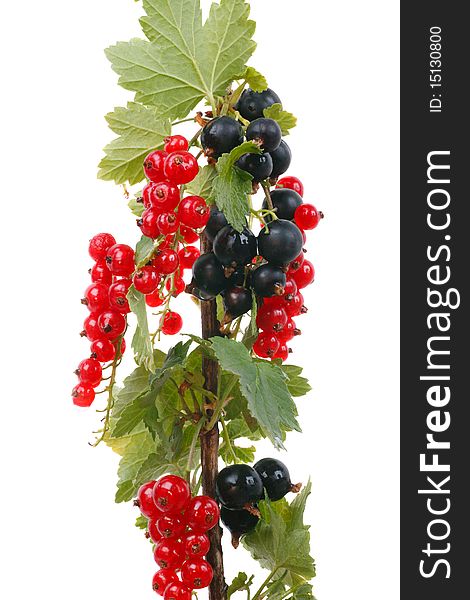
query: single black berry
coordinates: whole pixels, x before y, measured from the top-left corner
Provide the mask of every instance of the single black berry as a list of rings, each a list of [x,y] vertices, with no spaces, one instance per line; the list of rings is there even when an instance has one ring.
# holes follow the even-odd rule
[[[264,109],[269,107],[277,103],[281,104],[281,101],[278,95],[271,89],[260,92],[256,92],[249,88],[243,92],[235,107],[244,119],[251,121],[264,116],[263,113]]]
[[[226,267],[235,267],[249,264],[257,254],[257,244],[256,237],[250,230],[245,227],[241,233],[228,224],[217,234],[213,242],[213,251],[218,260]]]
[[[223,299],[224,301],[224,306],[226,310],[226,317],[225,321],[228,322],[239,316],[251,311],[253,302],[251,290],[240,286],[228,288],[224,293]]]
[[[253,177],[253,181],[257,183],[271,176],[273,168],[273,162],[270,153],[259,154],[247,153],[238,160],[236,164],[240,169],[249,173]]]
[[[264,458],[256,463],[253,468],[254,468],[262,479],[263,485],[270,500],[274,501],[279,500],[285,496],[288,492],[293,491],[294,486],[291,481],[288,469],[281,461],[273,458]]]
[[[219,231],[228,224],[228,222],[224,214],[215,205],[211,207],[210,217],[208,221],[204,230],[205,234],[209,241],[213,241],[213,240]]]
[[[213,253],[208,253],[200,256],[195,262],[193,266],[193,277],[196,288],[205,294],[214,295],[214,296],[220,293],[226,286],[226,280],[223,267],[216,257]]]
[[[277,266],[269,264],[264,264],[257,268],[252,274],[252,286],[257,296],[264,297],[280,296],[283,295],[286,282],[286,276],[283,270]]]
[[[303,239],[301,231],[295,224],[287,220],[280,219],[270,222],[269,226],[261,231],[258,237],[258,242],[259,254],[269,262],[274,265],[286,265],[293,260],[300,254],[303,244]]]
[[[271,191],[271,198],[273,206],[276,210],[277,218],[291,221],[294,219],[295,211],[303,202],[302,197],[295,191],[288,188],[281,188]],[[266,198],[262,205],[262,209],[268,209],[268,204]]]
[[[271,152],[271,156],[273,164],[273,168],[270,177],[273,178],[278,178],[282,174],[286,172],[290,165],[292,157],[291,151],[287,143],[283,139],[277,149]]]
[[[253,530],[256,526],[260,518],[246,510],[231,510],[222,506],[220,513],[221,520],[224,526],[229,530],[232,535],[232,543],[234,547],[238,546],[240,537],[245,534]]]
[[[217,158],[243,143],[243,130],[241,125],[238,121],[227,116],[223,116],[214,119],[207,124],[204,128],[201,135],[201,143],[206,156]]]
[[[259,501],[263,496],[263,485],[260,477],[256,471],[248,465],[242,464],[235,464],[224,468],[219,473],[216,480],[216,494],[221,504],[227,508],[240,510],[247,506],[251,506]]]
[[[251,122],[246,131],[246,136],[247,140],[259,141],[263,149],[268,153],[274,151],[280,145],[282,134],[280,127],[275,120],[267,118],[259,118]]]

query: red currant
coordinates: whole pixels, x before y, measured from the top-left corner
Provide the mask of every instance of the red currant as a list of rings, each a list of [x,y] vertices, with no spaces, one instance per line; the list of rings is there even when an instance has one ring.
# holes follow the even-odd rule
[[[311,230],[317,227],[318,224],[323,217],[323,213],[319,211],[311,204],[303,204],[298,207],[295,212],[294,217],[295,222],[298,226],[300,228],[304,230]]]
[[[82,336],[86,336],[89,341],[94,341],[98,339],[103,337],[101,332],[98,326],[98,314],[91,314],[84,320],[84,329],[81,334]]]
[[[158,530],[163,538],[180,538],[182,533],[185,531],[185,524],[183,520],[180,516],[176,515],[163,515],[158,520],[156,524]]]
[[[111,234],[107,233],[99,233],[93,237],[90,241],[89,246],[89,254],[95,261],[102,260],[106,257],[107,251],[110,247],[116,244],[116,240]]]
[[[201,557],[206,555],[209,551],[210,547],[210,543],[209,539],[207,535],[203,533],[197,533],[191,532],[183,539],[183,543],[185,551],[185,555],[188,557]]]
[[[99,362],[108,362],[114,359],[116,352],[114,344],[109,340],[105,338],[101,338],[103,339],[98,339],[92,342],[90,349],[92,354],[92,358],[96,358]]]
[[[162,539],[163,537],[160,532],[159,532],[157,527],[157,523],[159,519],[152,518],[148,520],[147,529],[147,537],[151,539],[153,543],[156,543]],[[158,511],[160,515],[161,517],[161,515],[160,511]]]
[[[180,224],[180,233],[184,240],[185,244],[190,244],[194,243],[199,240],[199,235],[192,229],[182,224]]]
[[[287,359],[289,355],[289,350],[285,342],[281,342],[277,351],[273,356],[272,358],[275,359],[280,359],[283,361],[287,360]]]
[[[199,168],[196,158],[190,153],[186,151],[176,151],[178,152],[173,152],[167,156],[164,162],[164,173],[166,178],[172,183],[176,185],[186,184],[193,180],[197,175]]]
[[[153,576],[152,583],[152,589],[161,596],[163,596],[166,588],[171,584],[176,583],[180,583],[177,575],[175,571],[171,569],[161,569]]]
[[[288,317],[283,308],[279,308],[268,304],[263,304],[260,308],[257,315],[256,322],[259,329],[272,332],[278,332],[286,325]]]
[[[98,282],[97,283],[93,283],[85,290],[85,294],[82,300],[82,304],[86,305],[90,312],[100,312],[104,310],[109,307],[108,286],[102,283]]]
[[[112,282],[112,274],[107,267],[105,260],[98,260],[89,271],[92,282],[99,282],[109,286]]]
[[[298,270],[303,263],[305,259],[303,250],[289,265],[288,272],[289,275],[291,275]]]
[[[184,563],[181,569],[181,574],[182,582],[191,589],[201,589],[206,587],[211,583],[213,576],[213,571],[211,565],[205,560],[201,558],[195,558],[189,560]]]
[[[297,177],[291,176],[287,176],[278,180],[277,185],[276,183],[276,188],[287,188],[296,191],[299,195],[303,197],[304,191],[304,187],[301,181]]]
[[[90,385],[93,387],[97,387],[101,383],[102,375],[102,368],[100,363],[97,359],[93,358],[89,358],[80,362],[76,373],[79,378],[80,383]]]
[[[287,342],[293,339],[296,336],[301,334],[300,330],[296,328],[296,324],[291,317],[289,317],[286,324],[277,334],[277,336],[281,342]]]
[[[120,276],[128,276],[133,273],[135,268],[134,259],[134,250],[129,246],[125,244],[115,244],[108,249],[106,260],[108,267],[113,275]]]
[[[115,309],[124,314],[130,313],[130,308],[128,303],[127,296],[129,289],[132,284],[131,279],[124,278],[119,280],[110,286],[109,291],[109,301],[111,308]]]
[[[207,496],[196,496],[190,500],[189,504],[185,513],[186,522],[193,531],[204,532],[213,528],[218,522],[220,515],[220,511],[217,502],[213,499]]]
[[[304,300],[303,296],[301,292],[297,292],[291,300],[285,302],[284,309],[288,316],[291,317],[299,316],[300,314],[304,314],[307,310],[304,305]]]
[[[150,519],[157,519],[162,515],[155,503],[153,499],[153,491],[156,481],[152,480],[142,485],[139,489],[137,493],[137,498],[134,505],[138,506],[143,516],[144,516]]]
[[[160,250],[167,249],[169,248],[174,249],[176,237],[174,234],[168,234],[170,235],[166,235],[164,240],[159,244],[158,249]],[[179,248],[179,244],[178,242],[178,246]]]
[[[166,235],[174,233],[178,230],[179,224],[179,219],[177,215],[173,212],[162,212],[157,218],[157,225],[162,235]]]
[[[173,311],[168,311],[165,315],[163,319],[163,323],[161,328],[162,332],[166,335],[174,335],[178,333],[181,329],[183,325],[183,320],[181,316],[177,312]]]
[[[98,326],[101,332],[101,337],[104,335],[107,339],[114,340],[124,333],[126,326],[126,319],[121,313],[115,310],[106,310],[99,315],[98,320]]]
[[[296,294],[298,290],[297,285],[293,279],[289,277],[286,281],[286,284],[284,288],[284,297],[287,301],[288,300],[292,299],[295,294]]]
[[[163,299],[160,294],[160,290],[158,289],[156,290],[150,294],[146,295],[145,299],[148,306],[154,308],[162,305],[163,303]]]
[[[168,248],[164,248],[163,250],[159,250],[156,255],[154,260],[154,264],[158,271],[164,275],[168,275],[174,273],[177,269],[179,265],[179,261],[177,253],[173,250]]]
[[[187,587],[183,584],[179,582],[175,582],[169,584],[165,590],[164,595],[164,600],[191,600],[192,596],[192,591]]]
[[[194,263],[200,255],[199,249],[194,246],[186,246],[180,250],[179,249],[178,255],[180,267],[184,269],[192,269]]]
[[[273,333],[269,332],[261,332],[258,337],[254,344],[253,349],[258,356],[262,358],[272,358],[278,350],[280,344],[279,340]]]
[[[179,151],[187,151],[189,147],[188,140],[183,136],[178,134],[165,138],[164,150],[169,153]]]
[[[172,292],[172,297],[176,297],[185,291],[186,285],[182,277],[178,276],[174,276],[173,281],[169,277],[166,281],[165,286],[167,290]]]
[[[154,551],[154,559],[161,568],[166,568],[175,569],[181,567],[184,559],[184,549],[182,543],[176,539],[171,538],[169,539],[162,539],[156,543]]]
[[[142,192],[141,196],[142,202],[145,208],[147,208],[151,207],[152,203],[153,190],[156,184],[152,182],[150,182],[146,184],[142,190]]]
[[[302,289],[306,287],[314,281],[315,274],[315,270],[313,264],[309,260],[305,260],[302,264],[299,269],[292,274],[292,277],[295,281],[299,289]]]
[[[72,394],[73,402],[76,406],[85,407],[89,407],[92,403],[95,397],[95,392],[92,386],[87,384],[80,383],[72,389]]]
[[[144,161],[144,171],[147,178],[152,182],[157,183],[165,179],[164,170],[164,162],[167,156],[167,153],[161,150],[156,150],[147,155]]]
[[[156,268],[152,266],[144,266],[135,273],[133,277],[133,282],[135,289],[143,294],[149,294],[153,292],[158,288],[160,281],[160,275]]]
[[[140,228],[143,235],[152,239],[156,239],[160,235],[160,231],[158,225],[158,218],[159,214],[156,210],[152,208],[147,208],[142,214],[141,218],[136,222]]]
[[[157,481],[153,490],[153,494],[154,502],[162,512],[170,514],[176,514],[182,511],[186,506],[190,498],[190,489],[186,480],[174,475],[165,475]]]
[[[197,229],[204,227],[208,222],[210,215],[210,208],[202,197],[196,196],[189,196],[182,199],[179,206],[178,213],[181,222],[187,226]]]
[[[159,212],[164,211],[172,211],[177,207],[180,201],[180,191],[178,187],[168,182],[165,181],[155,184],[149,197],[151,207]]]

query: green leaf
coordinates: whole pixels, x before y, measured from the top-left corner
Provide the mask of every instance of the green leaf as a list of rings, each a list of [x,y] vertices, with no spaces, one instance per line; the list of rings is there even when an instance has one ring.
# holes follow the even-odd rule
[[[250,318],[250,322],[245,331],[242,340],[242,342],[248,350],[251,350],[258,336],[258,329],[256,321],[258,308],[256,296],[253,292],[252,299],[252,306]]]
[[[148,519],[142,515],[141,515],[136,518],[135,526],[140,529],[145,530],[147,529],[148,521]]]
[[[222,296],[220,294],[216,296],[216,311],[217,321],[222,322],[224,318],[225,314],[225,308]]]
[[[133,432],[134,429],[145,420],[145,416],[154,403],[154,394],[150,391],[139,396],[131,403],[124,408],[119,417],[112,430],[112,437],[122,437]]]
[[[246,224],[246,218],[250,211],[250,207],[248,197],[252,191],[252,177],[251,175],[235,166],[236,161],[242,156],[247,153],[261,154],[261,150],[257,144],[253,142],[245,142],[232,150],[229,154],[225,154],[220,157],[217,163],[217,175],[213,182],[213,197],[218,207],[225,215],[229,223],[238,231],[242,231]]]
[[[211,165],[207,165],[199,170],[198,174],[194,180],[186,185],[185,190],[188,194],[200,196],[209,202],[213,194],[213,183],[217,173],[216,168]]]
[[[113,68],[120,76],[119,82],[126,89],[136,92],[136,100],[157,107],[161,118],[171,118],[184,117],[205,97],[214,105],[216,95],[224,95],[226,88],[242,70],[255,49],[255,44],[251,39],[255,29],[255,23],[249,20],[249,5],[243,0],[221,0],[220,4],[212,4],[208,20],[203,25],[199,0],[144,0],[143,4],[146,14],[141,20],[142,28],[149,41],[134,39],[127,43],[119,43],[105,51]]]
[[[127,295],[131,311],[137,316],[137,326],[132,341],[132,347],[134,350],[136,363],[143,366],[149,371],[155,371],[155,364],[152,344],[148,327],[147,313],[145,300],[145,296],[136,290],[132,284]]]
[[[302,368],[294,365],[288,365],[284,364],[280,367],[287,376],[287,386],[290,392],[293,397],[298,397],[303,396],[309,393],[312,389],[308,381],[305,377],[300,377],[303,370]]]
[[[248,85],[252,90],[256,92],[260,92],[265,91],[268,87],[268,83],[265,77],[252,66],[247,67],[245,72],[241,79],[244,79]]]
[[[285,378],[279,366],[266,361],[255,361],[242,343],[219,337],[215,337],[211,339],[213,349],[220,364],[223,369],[238,376],[241,392],[247,401],[250,412],[257,420],[261,428],[276,447],[283,448],[282,438],[284,429],[300,431],[300,427],[296,419],[297,410],[287,387]]]
[[[144,212],[145,208],[142,202],[138,202],[136,198],[131,198],[128,203],[128,206],[131,211],[135,216],[140,218]]]
[[[241,447],[236,445],[232,443],[232,449],[230,449],[224,441],[219,448],[219,455],[220,457],[226,465],[233,464],[234,462],[245,463],[252,463],[254,460],[256,448],[254,446],[248,447]]]
[[[115,499],[116,503],[125,502],[131,500],[136,493],[139,486],[136,483],[135,479],[142,465],[147,459],[149,455],[155,448],[155,444],[151,436],[147,431],[136,435],[129,436],[124,443],[122,439],[119,441],[124,445],[122,449],[122,456],[118,470],[118,487]]]
[[[276,103],[271,106],[265,109],[264,109],[263,113],[266,118],[270,118],[275,120],[279,125],[281,129],[284,136],[289,134],[289,130],[295,127],[297,122],[297,118],[291,113],[284,110],[283,111],[282,104]]]
[[[245,572],[239,572],[227,589],[227,600],[235,593],[239,591],[247,591],[252,584],[253,580],[253,576],[248,577]]]
[[[144,159],[150,151],[163,147],[164,138],[172,133],[169,121],[157,117],[156,109],[143,106],[134,102],[129,102],[126,108],[122,107],[115,108],[113,112],[105,116],[110,128],[120,136],[115,139],[104,148],[105,155],[100,163],[98,177],[104,180],[111,180],[118,184],[128,182],[132,185],[144,180],[143,163]]]
[[[135,262],[138,268],[144,266],[151,258],[155,250],[154,240],[143,235],[136,246],[135,255]]]

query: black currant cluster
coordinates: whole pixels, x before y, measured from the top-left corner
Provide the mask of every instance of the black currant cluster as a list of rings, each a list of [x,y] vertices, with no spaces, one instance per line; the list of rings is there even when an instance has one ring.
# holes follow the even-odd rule
[[[216,496],[221,505],[221,520],[224,525],[232,534],[232,543],[234,547],[238,546],[240,537],[255,528],[260,516],[256,504],[266,496],[272,501],[280,500],[289,492],[300,492],[301,484],[292,484],[288,469],[282,462],[274,458],[264,458],[251,467],[245,464],[236,464],[223,468],[217,476],[216,485]]]

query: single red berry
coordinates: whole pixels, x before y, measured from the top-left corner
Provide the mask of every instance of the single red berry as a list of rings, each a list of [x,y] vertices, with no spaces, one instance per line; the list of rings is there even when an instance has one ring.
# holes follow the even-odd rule
[[[157,543],[159,541],[163,538],[157,527],[157,522],[160,517],[156,518],[152,518],[148,520],[147,527],[147,531],[146,536],[151,539],[153,543]],[[160,516],[163,514],[158,510]]]
[[[175,185],[179,185],[188,183],[194,179],[198,173],[199,167],[196,158],[190,153],[186,151],[176,151],[178,152],[173,152],[166,157],[164,163],[164,170],[165,178]]]
[[[181,316],[177,312],[173,311],[168,311],[165,315],[163,319],[163,323],[161,328],[162,332],[166,335],[174,335],[178,333],[181,329],[183,325],[183,320]]]
[[[109,301],[111,308],[115,309],[124,314],[126,314],[130,312],[129,302],[128,304],[127,296],[129,289],[132,284],[131,280],[127,278],[124,278],[117,281],[109,287]]]
[[[281,343],[290,341],[296,336],[301,334],[300,330],[296,328],[296,325],[293,319],[289,317],[286,324],[277,334],[277,336]]]
[[[165,514],[159,518],[156,524],[158,530],[163,538],[174,538],[179,539],[185,530],[185,523],[183,520],[183,518],[177,515],[167,515]]]
[[[157,481],[153,490],[153,494],[154,502],[162,512],[170,514],[178,514],[185,508],[190,499],[190,489],[187,481],[178,476],[169,474],[162,477]]]
[[[286,325],[288,317],[284,309],[268,304],[263,304],[259,310],[256,319],[256,323],[259,329],[271,332],[278,332]]]
[[[196,196],[189,196],[182,199],[179,206],[178,213],[181,222],[187,226],[196,229],[204,227],[208,221],[211,213],[210,208],[202,197]]]
[[[175,244],[176,237],[175,234],[170,234],[165,236],[164,240],[158,245],[158,249],[161,250],[170,248],[175,250],[175,252],[179,247],[179,243],[177,244],[178,248],[174,248]]]
[[[177,186],[165,181],[163,181],[157,184],[153,184],[152,190],[148,193],[149,202],[149,206],[158,212],[174,210],[178,205],[180,201],[180,191]]]
[[[105,259],[108,249],[116,243],[115,238],[111,234],[107,233],[99,233],[93,237],[90,241],[89,246],[89,253],[92,258],[96,261]]]
[[[294,217],[295,222],[300,229],[305,230],[311,230],[317,227],[318,224],[323,217],[323,213],[317,210],[316,207],[311,204],[303,204],[296,208],[295,212]]]
[[[295,294],[296,294],[298,290],[297,285],[294,280],[290,277],[288,277],[286,281],[286,285],[284,287],[284,295],[283,297],[287,300],[288,300],[292,299]]]
[[[152,208],[147,208],[142,214],[141,218],[136,222],[140,228],[143,235],[152,239],[156,239],[160,235],[160,231],[158,225],[158,218],[159,214],[156,210]]]
[[[142,202],[145,208],[150,208],[152,205],[152,199],[153,191],[154,187],[158,184],[152,183],[154,182],[150,182],[146,184],[142,190],[141,199],[142,197]]]
[[[80,383],[90,385],[93,387],[97,387],[101,383],[102,375],[102,368],[100,363],[97,359],[93,358],[89,358],[80,362],[76,373],[80,381]]]
[[[119,344],[119,340],[118,340],[115,342],[114,343],[116,350],[116,354],[117,358],[120,358],[125,353],[126,347],[126,343],[124,338],[122,338],[120,342],[120,348],[118,348]]]
[[[303,197],[304,191],[304,187],[301,181],[297,177],[291,176],[287,176],[278,180],[277,185],[276,183],[276,188],[287,188],[296,191],[299,195]]]
[[[84,383],[80,383],[73,388],[72,393],[73,402],[76,406],[85,407],[89,407],[94,400],[95,396],[95,392],[92,386]]]
[[[158,287],[160,283],[160,275],[156,268],[152,266],[144,266],[135,273],[133,277],[133,282],[135,289],[143,294],[149,294],[155,291]]]
[[[302,289],[306,287],[314,281],[315,274],[315,270],[313,264],[309,260],[305,260],[302,264],[299,269],[292,274],[292,277],[295,281],[297,285],[298,289]]]
[[[113,275],[120,276],[128,276],[133,273],[135,268],[134,259],[134,250],[129,246],[125,244],[115,244],[108,249],[106,260],[108,267]]]
[[[159,214],[157,218],[157,225],[161,234],[166,235],[174,233],[178,230],[179,226],[179,220],[178,216],[173,212],[164,212]]]
[[[201,589],[206,587],[211,583],[213,576],[213,571],[211,565],[205,560],[201,558],[195,558],[189,560],[184,563],[181,569],[181,574],[182,582],[191,589]]]
[[[184,549],[182,543],[176,539],[171,538],[169,539],[162,539],[156,543],[154,550],[154,559],[161,568],[166,568],[175,569],[181,567],[184,560]]]
[[[98,314],[92,313],[85,319],[84,324],[84,328],[81,335],[87,337],[89,341],[94,341],[98,339],[103,337],[99,328],[98,323]]]
[[[109,307],[109,297],[108,295],[109,287],[105,284],[99,282],[93,283],[85,290],[84,298],[81,300],[82,304],[86,305],[90,312],[101,312]]]
[[[177,575],[175,571],[171,569],[161,569],[153,576],[152,583],[152,588],[155,592],[161,596],[163,596],[166,588],[171,584],[176,583],[180,583]]]
[[[303,263],[305,259],[304,252],[301,252],[289,265],[288,271],[288,275],[290,276],[294,273],[300,268]]]
[[[284,362],[289,356],[289,349],[286,344],[285,342],[281,341],[281,342],[277,351],[273,356],[272,359],[280,359]]]
[[[173,135],[166,138],[165,137],[165,141],[164,150],[168,153],[179,151],[187,151],[189,147],[189,142],[184,136],[176,134],[178,135]]]
[[[147,178],[152,182],[157,183],[165,179],[164,170],[164,162],[167,156],[167,153],[161,150],[156,150],[147,155],[144,161],[144,171]]]
[[[174,276],[173,279],[169,278],[166,281],[165,286],[167,290],[172,292],[172,296],[176,297],[185,291],[186,285],[182,277],[178,276]]]
[[[199,249],[194,246],[186,246],[178,251],[178,255],[180,267],[184,269],[192,269],[194,263],[200,255]]]
[[[161,274],[168,275],[174,273],[177,269],[179,265],[179,261],[177,253],[173,250],[169,248],[164,248],[163,250],[159,250],[156,255],[154,260],[154,264],[156,268]]]
[[[164,592],[164,600],[191,600],[192,596],[192,591],[186,586],[180,582],[175,582],[168,585]]]
[[[210,543],[209,539],[207,535],[203,533],[197,533],[191,532],[182,540],[184,545],[185,554],[188,558],[205,556],[208,552],[210,548]]]
[[[192,229],[182,224],[180,224],[180,234],[183,238],[186,244],[190,244],[194,243],[199,240],[199,235]]]
[[[92,354],[92,357],[103,363],[111,361],[114,359],[116,351],[114,344],[109,340],[105,338],[101,338],[96,340],[92,342],[90,349]]]
[[[185,513],[186,524],[193,530],[197,532],[204,532],[210,530],[218,523],[220,515],[219,506],[215,500],[207,496],[196,496],[191,499]]]
[[[152,480],[142,485],[139,489],[137,493],[137,498],[134,503],[141,511],[142,515],[150,519],[157,519],[162,515],[155,503],[153,499],[153,489],[155,485],[156,481]]]
[[[105,336],[107,339],[114,340],[124,333],[126,326],[126,318],[118,311],[110,309],[101,313],[98,318],[98,326],[101,332],[101,337]]]
[[[161,290],[157,289],[155,291],[150,294],[147,294],[145,298],[146,302],[146,304],[150,307],[154,308],[162,305],[163,303],[163,299],[161,296],[160,291]]]
[[[301,292],[297,292],[291,300],[285,301],[284,305],[284,309],[289,317],[293,317],[298,316],[308,311],[307,310],[304,305],[304,300],[303,296]]]
[[[112,282],[112,274],[108,268],[105,260],[98,260],[89,271],[91,278],[92,282],[98,283],[96,282],[102,283],[109,286]]]
[[[279,349],[280,341],[273,333],[269,332],[261,332],[258,337],[253,346],[253,350],[259,357],[264,358],[272,358]]]

